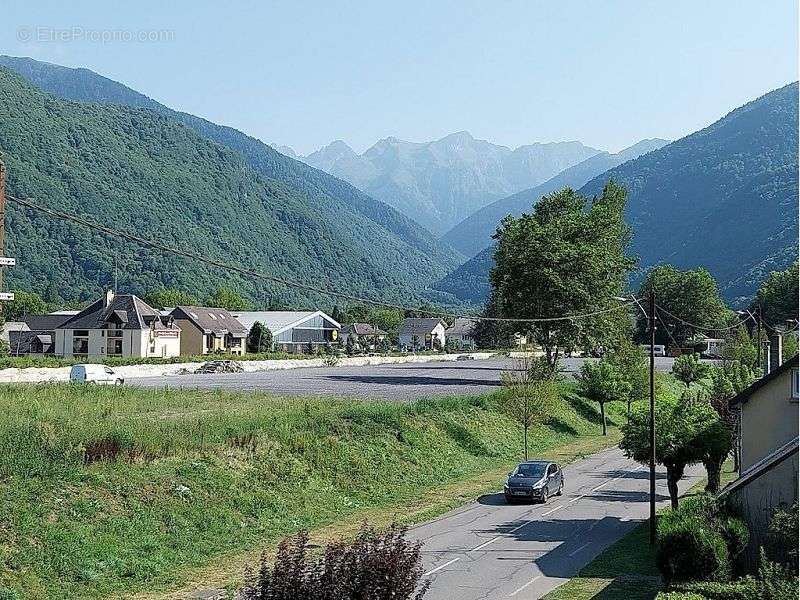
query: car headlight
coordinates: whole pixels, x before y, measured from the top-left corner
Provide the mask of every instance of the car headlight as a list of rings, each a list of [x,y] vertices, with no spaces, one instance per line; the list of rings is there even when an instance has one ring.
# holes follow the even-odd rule
[[[540,489],[544,487],[545,482],[543,481],[539,481],[533,485],[533,489]]]

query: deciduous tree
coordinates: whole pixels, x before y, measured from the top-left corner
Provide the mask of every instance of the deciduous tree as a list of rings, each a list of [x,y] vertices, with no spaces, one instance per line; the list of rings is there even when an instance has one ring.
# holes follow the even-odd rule
[[[521,425],[523,430],[524,459],[528,461],[528,434],[531,427],[543,423],[553,414],[558,398],[558,388],[549,365],[541,359],[526,355],[516,361],[514,370],[502,373],[503,390],[500,395],[501,408]]]
[[[702,268],[682,271],[671,265],[660,265],[650,270],[639,291],[639,296],[645,296],[651,291],[655,292],[657,304],[683,320],[702,327],[723,327],[730,313],[722,300],[715,280],[707,270]],[[660,318],[665,322],[669,332],[663,326],[656,329],[656,344],[671,345],[673,337],[679,345],[684,346],[695,333],[694,329],[664,313],[659,313]],[[637,321],[637,334],[640,341],[649,342],[647,320],[640,315]]]
[[[158,309],[172,308],[178,306],[190,306],[199,304],[197,300],[192,294],[173,288],[163,288],[147,293],[144,298],[145,302],[151,306]]]
[[[246,342],[247,344],[247,351],[251,353],[262,353],[271,351],[273,346],[273,336],[271,330],[262,323],[257,320],[251,328],[248,334]]]
[[[611,182],[606,185],[601,196],[588,200],[568,188],[543,197],[533,208],[531,214],[504,218],[494,237],[497,241],[490,281],[498,310],[505,316],[521,318],[550,318],[591,312],[616,306],[613,297],[622,294],[629,272],[636,261],[627,254],[631,233],[623,217],[626,195],[624,188]],[[540,322],[527,326],[527,331],[544,351],[549,365],[554,371],[561,352],[596,345],[608,331],[607,318],[597,317],[577,320]]]
[[[709,366],[700,362],[699,355],[693,353],[691,354],[684,354],[676,358],[672,367],[672,374],[689,388],[692,383],[699,381],[707,375]]]
[[[658,398],[655,406],[656,432],[656,461],[667,469],[667,484],[673,509],[678,507],[678,483],[683,476],[686,466],[702,462],[708,448],[704,437],[719,431],[717,427],[720,418],[708,402],[697,401],[686,395],[677,400],[663,396]],[[640,406],[633,409],[630,420],[622,426],[623,436],[619,446],[627,456],[643,464],[648,464],[650,458],[649,413],[648,407]],[[711,438],[711,442],[717,442],[716,438]]]
[[[612,401],[628,401],[632,387],[615,365],[604,359],[597,362],[587,362],[583,364],[578,380],[579,389],[581,394],[589,399],[599,403],[600,407],[602,424],[602,434],[607,436],[606,403]]]

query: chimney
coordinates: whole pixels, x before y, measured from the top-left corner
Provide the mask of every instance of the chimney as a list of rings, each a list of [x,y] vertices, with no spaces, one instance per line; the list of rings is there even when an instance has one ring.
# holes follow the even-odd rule
[[[105,308],[109,307],[114,298],[114,294],[113,290],[110,289],[105,292],[104,306],[107,307]]]
[[[779,367],[783,362],[783,339],[782,333],[776,331],[770,338],[769,352],[770,356],[769,357],[770,363],[773,369]]]

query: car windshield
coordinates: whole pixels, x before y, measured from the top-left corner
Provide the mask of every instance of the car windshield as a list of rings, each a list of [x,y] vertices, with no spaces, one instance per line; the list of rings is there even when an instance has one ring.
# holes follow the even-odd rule
[[[545,474],[547,463],[525,463],[519,465],[514,472],[512,476],[523,477],[529,477],[540,478]]]

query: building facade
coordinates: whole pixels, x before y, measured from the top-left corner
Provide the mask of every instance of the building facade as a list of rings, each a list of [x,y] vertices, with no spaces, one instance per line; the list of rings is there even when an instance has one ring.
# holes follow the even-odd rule
[[[448,345],[460,349],[474,350],[477,346],[474,336],[474,331],[477,321],[473,319],[465,318],[456,318],[452,326],[445,330]]]
[[[401,349],[406,349],[411,351],[428,350],[434,350],[444,348],[446,341],[446,333],[444,324],[439,318],[407,318],[402,321],[399,333],[399,345]]]
[[[249,331],[256,322],[260,322],[269,329],[273,337],[273,346],[275,350],[291,353],[304,353],[313,352],[321,347],[330,345],[338,342],[341,325],[323,311],[238,311],[233,313],[234,317]]]
[[[192,306],[178,306],[169,313],[181,330],[180,352],[181,356],[196,356],[219,352],[242,356],[246,351],[246,338],[249,330],[244,327],[229,311],[219,308]]]
[[[745,567],[754,573],[758,565],[759,549],[765,543],[770,520],[776,510],[798,501],[798,411],[800,396],[800,374],[797,355],[753,384],[730,401],[731,408],[739,412],[739,436],[740,467],[739,478],[727,486],[720,495],[736,513],[743,517],[750,532],[750,541],[742,557]]]
[[[179,356],[181,330],[170,317],[165,317],[134,295],[116,295],[109,290],[103,297],[67,320],[56,328],[53,351],[57,356],[72,357],[158,357],[165,358]]]

